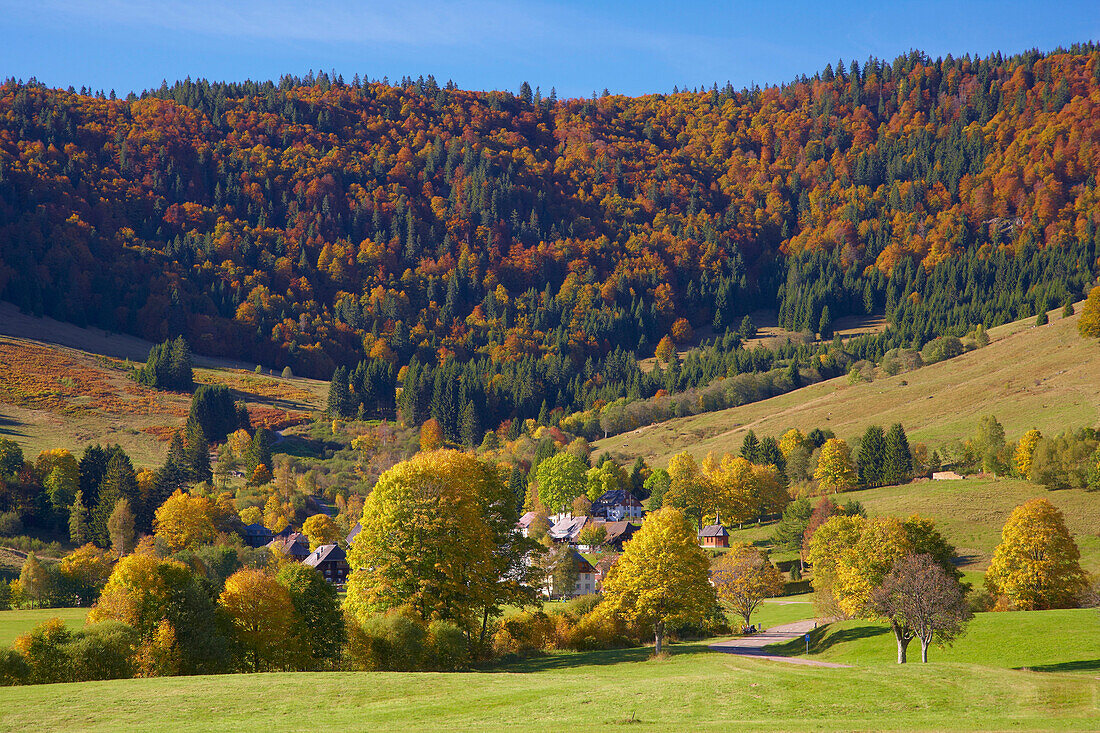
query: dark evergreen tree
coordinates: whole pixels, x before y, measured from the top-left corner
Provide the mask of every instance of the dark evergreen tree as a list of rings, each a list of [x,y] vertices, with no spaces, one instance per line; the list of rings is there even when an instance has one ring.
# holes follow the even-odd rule
[[[355,415],[355,407],[349,386],[347,370],[343,367],[337,367],[330,382],[327,404],[327,413],[334,418],[349,418]]]
[[[141,497],[135,472],[129,458],[121,448],[117,448],[114,452],[99,487],[97,501],[91,514],[90,533],[94,541],[98,546],[106,548],[110,546],[110,539],[107,523],[119,500],[125,498],[132,508],[142,505]]]
[[[753,462],[763,465],[774,465],[778,471],[785,476],[786,468],[786,462],[775,438],[771,436],[767,436],[759,441],[759,445],[756,451],[756,460]]]
[[[193,482],[203,482],[212,480],[212,472],[209,455],[210,448],[201,425],[195,421],[188,421],[185,427],[184,444],[188,477]]]
[[[99,487],[114,451],[114,447],[109,445],[105,447],[98,444],[86,446],[78,465],[80,477],[80,490],[83,494],[85,507],[94,507],[98,498]]]
[[[886,444],[884,432],[881,426],[872,425],[868,427],[861,441],[857,462],[859,480],[862,485],[868,487],[883,486],[886,457]]]
[[[912,455],[905,431],[901,423],[893,424],[885,437],[885,462],[883,476],[884,483],[891,485],[905,483],[912,477]]]
[[[236,403],[227,385],[218,384],[216,385],[200,385],[193,395],[188,421],[197,423],[209,441],[215,443],[223,442],[229,434],[238,428],[240,420]]]
[[[481,439],[481,428],[477,410],[472,402],[467,402],[463,410],[461,420],[461,439],[463,444],[469,447],[476,447]]]
[[[193,374],[191,354],[189,346],[184,337],[180,336],[173,340],[166,341],[151,347],[146,364],[134,374],[138,382],[154,388],[164,390],[190,390],[193,386]]]
[[[751,429],[745,436],[740,453],[741,457],[753,463],[758,463],[760,443],[755,434]]]

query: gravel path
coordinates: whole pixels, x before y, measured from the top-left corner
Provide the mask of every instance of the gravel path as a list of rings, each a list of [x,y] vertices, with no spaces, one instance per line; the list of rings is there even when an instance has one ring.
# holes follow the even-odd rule
[[[709,649],[724,653],[756,657],[765,659],[809,666],[835,668],[846,668],[851,666],[808,659],[765,654],[762,648],[768,645],[784,642],[801,637],[814,628],[817,623],[813,620],[804,620],[772,627],[762,632],[744,637],[738,637],[730,640],[709,645]]]

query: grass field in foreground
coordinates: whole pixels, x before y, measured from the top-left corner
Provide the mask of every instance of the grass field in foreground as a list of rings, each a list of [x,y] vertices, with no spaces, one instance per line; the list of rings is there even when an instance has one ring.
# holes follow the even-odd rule
[[[1006,520],[1015,507],[1034,497],[1046,498],[1063,511],[1068,526],[1082,554],[1082,566],[1089,572],[1100,573],[1100,493],[1080,490],[1049,491],[1041,486],[1015,479],[968,479],[959,481],[920,481],[909,484],[849,492],[831,497],[840,504],[851,498],[862,503],[870,515],[891,515],[903,518],[915,513],[935,520],[937,526],[961,557],[963,570],[983,570],[987,567]],[[766,544],[774,532],[774,524],[758,527],[754,525],[742,530],[730,529],[730,541]]]
[[[147,679],[5,688],[0,727],[7,730],[96,731],[291,729],[411,730],[423,727],[438,730],[593,730],[639,722],[644,730],[711,730],[735,726],[739,730],[851,730],[1094,729],[1100,726],[1100,680],[1081,675],[1016,671],[963,664],[891,665],[846,669],[812,668],[709,652],[701,645],[677,645],[666,660],[648,661],[649,649],[553,655],[518,663],[504,671],[452,674],[408,673],[295,673]]]
[[[1050,325],[1035,328],[1033,318],[990,329],[992,340],[988,347],[906,373],[852,386],[844,376],[816,384],[771,399],[734,408],[671,420],[598,441],[592,446],[597,454],[607,451],[627,465],[640,455],[654,467],[664,467],[671,456],[685,450],[701,460],[707,453],[738,453],[746,430],[777,437],[793,426],[805,431],[828,427],[843,439],[860,436],[869,424],[903,423],[912,442],[926,442],[932,447],[973,435],[980,416],[993,413],[1000,419],[1011,441],[1036,426],[1046,434],[1097,423],[1100,413],[1100,394],[1095,377],[1100,371],[1100,349],[1094,339],[1082,339],[1076,331],[1077,316],[1063,319],[1060,310],[1050,312]]]
[[[57,608],[55,609],[16,610],[0,611],[0,648],[9,647],[18,636],[29,631],[38,624],[51,618],[60,618],[69,626],[75,628],[82,626],[89,610],[85,608]]]
[[[931,647],[928,654],[932,662],[961,662],[1013,669],[1026,668],[1039,671],[1084,672],[1100,680],[1100,608],[976,614],[965,635],[948,648]],[[852,619],[822,627],[811,634],[810,654],[806,656],[804,643],[800,640],[768,648],[776,653],[857,665],[886,665],[896,661],[896,642],[887,624]],[[920,661],[919,641],[914,641],[908,650],[909,660]]]

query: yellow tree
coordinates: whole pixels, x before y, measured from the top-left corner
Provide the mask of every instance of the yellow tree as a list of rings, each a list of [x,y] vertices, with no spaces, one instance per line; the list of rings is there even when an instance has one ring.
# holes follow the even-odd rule
[[[433,418],[429,418],[421,427],[420,442],[421,451],[426,452],[434,451],[442,447],[444,438],[442,428],[439,422]]]
[[[477,611],[490,607],[495,599],[501,574],[494,556],[494,529],[490,524],[490,504],[504,489],[496,470],[469,454],[446,450],[418,454],[383,473],[365,502],[361,522],[362,529],[350,548],[348,560],[354,570],[349,577],[345,607],[362,621],[376,613],[404,606],[426,621],[438,619],[453,621],[470,630],[480,619]]]
[[[613,566],[604,583],[602,610],[639,626],[653,628],[656,654],[662,653],[666,624],[673,622],[701,622],[713,610],[716,600],[715,592],[709,581],[708,561],[702,549],[698,546],[696,530],[678,508],[666,507],[650,515],[636,535],[625,545],[624,552]]]
[[[986,576],[986,585],[993,594],[1005,597],[1013,607],[1023,610],[1039,610],[1073,607],[1087,586],[1087,578],[1080,564],[1080,552],[1065,523],[1063,514],[1045,498],[1035,498],[1016,508],[1009,517],[1002,531],[1002,540],[996,549]]]
[[[668,363],[675,357],[676,353],[675,344],[667,334],[659,342],[655,351],[655,356],[657,360]]]
[[[306,519],[302,527],[304,534],[309,538],[311,551],[322,545],[335,544],[343,537],[343,533],[333,520],[325,514],[316,514]]]
[[[805,436],[796,428],[792,428],[784,433],[779,442],[779,447],[784,457],[788,458],[795,449],[801,446],[805,446],[807,443]]]
[[[670,484],[663,499],[663,505],[680,509],[688,517],[698,525],[701,521],[709,503],[710,490],[706,476],[702,473],[694,458],[687,451],[670,458],[668,469]]]
[[[243,661],[248,669],[255,670],[281,668],[289,662],[293,651],[292,634],[295,612],[289,592],[273,577],[260,569],[242,569],[229,577],[217,602],[232,623],[236,637],[244,653]]]
[[[223,511],[211,498],[186,493],[178,489],[155,513],[154,528],[156,536],[162,539],[173,550],[196,547],[200,545],[213,543],[217,536],[217,523]]]
[[[92,543],[88,543],[68,554],[60,561],[59,570],[63,575],[80,586],[91,589],[100,587],[105,584],[111,573],[114,565],[114,560],[107,550],[100,549]]]
[[[42,451],[35,461],[35,470],[46,491],[50,503],[57,509],[67,508],[72,505],[79,487],[80,474],[77,461],[69,451],[62,449]]]
[[[849,446],[843,440],[836,438],[831,438],[822,447],[817,466],[814,473],[814,477],[822,489],[835,493],[853,488],[857,485],[858,477],[852,462]]]
[[[263,512],[259,507],[251,506],[242,510],[239,514],[240,519],[245,525],[263,523]]]
[[[751,614],[765,598],[776,596],[782,593],[784,586],[783,576],[763,553],[750,545],[738,544],[717,559],[711,566],[711,577],[720,601],[743,619],[745,626],[749,625]]]
[[[1027,478],[1030,472],[1034,452],[1037,445],[1042,437],[1041,432],[1037,429],[1031,429],[1022,436],[1014,452],[1014,466],[1019,476]]]
[[[1084,337],[1100,338],[1100,286],[1092,288],[1088,296],[1079,318],[1078,325],[1079,333]]]
[[[957,583],[961,573],[950,562],[954,552],[929,520],[915,516],[904,521],[888,516],[866,519],[860,516],[835,515],[816,529],[810,541],[808,555],[814,569],[813,586],[818,607],[824,613],[870,618],[885,617],[890,624],[897,644],[898,663],[905,663],[907,647],[916,634],[903,616],[885,613],[875,595],[900,559],[917,554],[926,556],[943,569],[945,575]]]

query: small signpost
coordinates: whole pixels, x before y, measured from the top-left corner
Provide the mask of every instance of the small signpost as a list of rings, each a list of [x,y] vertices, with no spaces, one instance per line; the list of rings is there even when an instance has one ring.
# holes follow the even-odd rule
[[[807,633],[804,635],[806,646],[806,652],[808,655],[809,651],[809,647],[810,635],[811,634]]]

